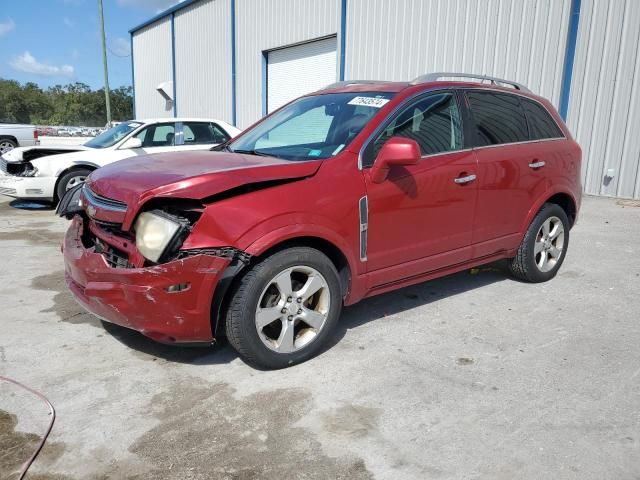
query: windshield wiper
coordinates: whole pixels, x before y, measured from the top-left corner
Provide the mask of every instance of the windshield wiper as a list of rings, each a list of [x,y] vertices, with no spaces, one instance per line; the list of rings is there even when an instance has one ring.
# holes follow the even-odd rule
[[[261,151],[253,150],[238,150],[240,149],[233,150],[229,149],[232,153],[236,153],[243,154],[258,156],[269,157],[273,157],[280,158],[275,155],[269,154]]]

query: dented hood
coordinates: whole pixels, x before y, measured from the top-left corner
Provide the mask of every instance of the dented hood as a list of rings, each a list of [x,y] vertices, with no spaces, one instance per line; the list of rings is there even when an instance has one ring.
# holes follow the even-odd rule
[[[181,152],[157,154],[119,161],[101,168],[92,173],[87,182],[92,191],[100,196],[126,203],[131,208],[135,209],[150,199],[156,197],[172,197],[200,200],[231,189],[252,183],[308,177],[316,173],[322,161],[288,161],[275,158],[232,153],[208,151],[204,152]]]

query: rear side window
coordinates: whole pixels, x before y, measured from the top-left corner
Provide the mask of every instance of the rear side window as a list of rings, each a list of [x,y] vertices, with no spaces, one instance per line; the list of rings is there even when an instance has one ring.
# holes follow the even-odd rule
[[[518,97],[514,95],[485,92],[477,92],[473,91],[466,93],[475,122],[477,133],[477,141],[480,146],[492,145],[528,141],[529,137],[526,118]]]
[[[185,145],[216,144],[225,142],[230,138],[218,125],[207,122],[185,122],[183,125],[183,140]]]
[[[529,126],[530,138],[531,140],[535,140],[557,138],[561,138],[565,136],[546,109],[539,103],[522,98],[520,100],[526,114]]]

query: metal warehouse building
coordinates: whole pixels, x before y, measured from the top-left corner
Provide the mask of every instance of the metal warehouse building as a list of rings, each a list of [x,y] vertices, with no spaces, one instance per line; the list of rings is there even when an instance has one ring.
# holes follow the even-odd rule
[[[186,0],[131,30],[135,107],[136,117],[208,116],[220,118],[243,128],[291,99],[337,80],[361,79],[408,80],[426,72],[447,71],[476,73],[515,80],[554,102],[583,149],[583,185],[586,193],[640,199],[640,0]]]

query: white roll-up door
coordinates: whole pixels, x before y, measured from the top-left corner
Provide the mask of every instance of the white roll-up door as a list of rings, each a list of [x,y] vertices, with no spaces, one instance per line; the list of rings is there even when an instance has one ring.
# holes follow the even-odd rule
[[[336,81],[336,64],[337,60],[336,47],[336,37],[325,39],[279,49],[267,53],[267,112],[272,112],[284,104],[302,95],[319,89]]]

